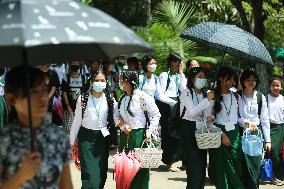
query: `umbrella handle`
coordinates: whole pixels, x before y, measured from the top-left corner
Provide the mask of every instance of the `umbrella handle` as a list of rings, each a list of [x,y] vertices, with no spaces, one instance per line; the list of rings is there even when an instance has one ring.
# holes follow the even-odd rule
[[[129,137],[129,132],[127,135],[126,147],[128,150]]]

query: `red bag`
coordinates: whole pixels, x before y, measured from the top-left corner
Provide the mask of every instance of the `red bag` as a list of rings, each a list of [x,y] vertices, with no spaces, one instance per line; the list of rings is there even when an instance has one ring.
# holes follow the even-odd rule
[[[284,142],[282,145],[282,157],[284,161]]]
[[[80,165],[79,156],[78,143],[76,142],[74,146],[75,146],[74,150],[72,152],[72,158],[74,163],[76,167],[79,171],[81,170]]]

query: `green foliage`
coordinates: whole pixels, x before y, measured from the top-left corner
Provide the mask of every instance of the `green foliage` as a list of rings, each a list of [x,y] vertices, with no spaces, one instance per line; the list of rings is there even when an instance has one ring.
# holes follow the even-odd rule
[[[91,6],[92,4],[92,0],[80,0],[81,3]]]
[[[166,59],[169,53],[173,51],[181,55],[184,59],[188,59],[189,56],[196,56],[197,47],[196,43],[188,40],[183,39],[179,37],[181,31],[183,31],[191,22],[195,9],[190,6],[190,4],[187,4],[170,0],[165,0],[155,6],[153,13],[153,22],[149,26],[143,27],[133,27],[133,30],[141,37],[147,41],[153,46],[155,50],[154,55],[158,63],[158,67],[157,72],[159,73],[167,69]]]

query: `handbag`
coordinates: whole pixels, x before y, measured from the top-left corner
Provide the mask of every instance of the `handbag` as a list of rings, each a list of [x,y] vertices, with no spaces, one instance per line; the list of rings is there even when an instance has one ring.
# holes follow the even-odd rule
[[[262,155],[263,145],[263,138],[262,133],[258,128],[256,134],[252,134],[250,130],[249,129],[245,129],[242,138],[242,149],[245,154],[252,156],[258,156]]]
[[[284,161],[284,142],[282,145],[282,157]]]
[[[145,140],[144,140],[141,146],[141,148],[134,148],[134,157],[139,160],[140,164],[140,168],[156,168],[163,163],[161,162],[163,150],[158,148],[155,148],[155,145],[151,142],[152,141],[148,142]],[[146,141],[147,146],[148,147],[144,148],[143,147]]]
[[[209,129],[205,121],[202,126],[201,128],[196,130],[195,133],[196,140],[198,148],[201,149],[219,148],[221,145],[221,129],[217,127],[210,127]]]
[[[273,172],[272,161],[269,157],[269,154],[267,153],[265,153],[264,157],[261,164],[260,171],[260,180],[265,181],[272,181],[273,177]]]

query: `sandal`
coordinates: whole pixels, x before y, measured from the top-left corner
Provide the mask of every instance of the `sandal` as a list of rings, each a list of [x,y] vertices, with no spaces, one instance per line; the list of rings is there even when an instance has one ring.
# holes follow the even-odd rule
[[[177,167],[171,167],[167,169],[170,171],[173,172],[181,172],[181,170]]]
[[[274,178],[276,179],[272,179],[274,180],[270,183],[277,186],[280,186],[284,185],[284,184],[281,180]]]

